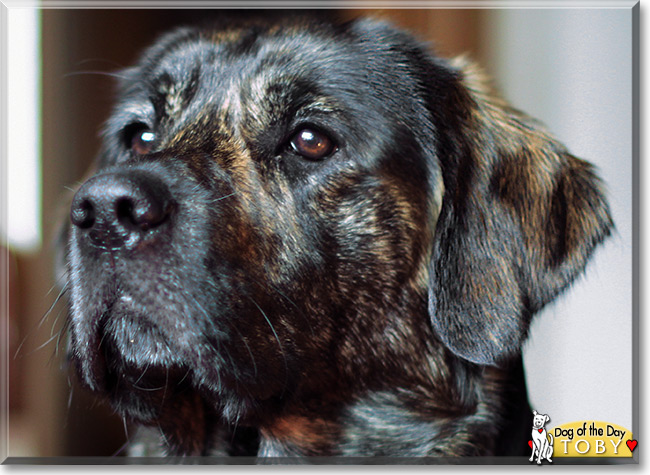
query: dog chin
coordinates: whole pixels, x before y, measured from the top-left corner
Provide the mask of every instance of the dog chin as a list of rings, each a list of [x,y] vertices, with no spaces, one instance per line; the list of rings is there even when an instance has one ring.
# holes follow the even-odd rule
[[[227,424],[257,421],[259,417],[256,410],[260,403],[252,399],[244,397],[228,388],[227,377],[216,374],[208,374],[207,370],[200,368],[191,368],[185,365],[163,365],[141,361],[137,364],[133,361],[127,361],[128,356],[119,353],[116,347],[104,345],[103,353],[100,359],[110,364],[95,368],[96,373],[83,379],[93,381],[94,390],[107,398],[116,412],[131,421],[146,425],[156,425],[163,429],[166,423],[177,425],[183,419],[182,415],[189,417],[202,416],[207,413]]]
[[[133,313],[126,313],[116,304],[95,336],[88,340],[95,342],[85,348],[97,345],[97,351],[77,356],[82,381],[92,390],[108,399],[116,412],[132,421],[146,425],[164,426],[166,421],[178,420],[180,414],[211,414],[211,418],[219,420],[225,424],[258,425],[265,415],[277,409],[279,402],[272,385],[247,384],[241,381],[224,366],[224,362],[206,356],[205,361],[192,363],[183,362],[183,355],[191,362],[193,358],[167,346],[164,338],[155,327],[143,325],[143,316]]]

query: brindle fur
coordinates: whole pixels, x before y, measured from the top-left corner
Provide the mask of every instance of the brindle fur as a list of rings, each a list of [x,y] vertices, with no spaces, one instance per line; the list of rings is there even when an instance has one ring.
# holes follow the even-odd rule
[[[447,61],[434,56],[410,36],[378,21],[361,20],[341,25],[293,20],[288,24],[176,30],[145,52],[137,66],[124,72],[117,107],[105,130],[98,174],[123,173],[154,178],[164,184],[172,205],[169,218],[132,247],[109,250],[90,245],[83,231],[72,226],[68,248],[72,354],[82,381],[129,419],[155,429],[157,441],[134,445],[133,454],[307,456],[316,455],[448,456],[525,454],[529,414],[519,353],[533,315],[569,285],[582,270],[594,247],[609,234],[612,224],[599,182],[589,164],[572,156],[537,123],[504,103],[491,89],[475,66],[464,60]],[[322,161],[309,161],[291,152],[286,141],[302,123],[327,131],[338,144],[338,151]],[[146,123],[158,134],[155,148],[141,157],[124,148],[124,130],[132,123]]]

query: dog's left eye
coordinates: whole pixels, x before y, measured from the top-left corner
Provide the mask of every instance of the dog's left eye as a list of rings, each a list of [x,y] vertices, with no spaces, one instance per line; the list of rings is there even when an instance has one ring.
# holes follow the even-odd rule
[[[151,152],[154,146],[156,138],[156,134],[145,124],[141,123],[137,123],[127,126],[124,130],[124,142],[128,149],[139,155],[145,155]]]
[[[290,144],[294,151],[305,158],[312,160],[319,160],[325,158],[335,152],[337,148],[333,140],[326,134],[312,128],[303,128],[296,133],[291,139]]]

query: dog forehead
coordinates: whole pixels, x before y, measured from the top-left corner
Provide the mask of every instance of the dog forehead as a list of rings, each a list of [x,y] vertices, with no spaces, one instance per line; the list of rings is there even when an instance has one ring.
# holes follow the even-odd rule
[[[345,61],[348,55],[342,44],[333,37],[326,40],[305,30],[276,33],[243,29],[235,31],[218,32],[202,31],[192,37],[170,45],[163,54],[154,56],[153,63],[141,68],[154,92],[176,95],[198,80],[204,85],[214,100],[224,99],[234,85],[243,89],[248,85],[254,88],[270,82],[279,77],[306,77],[322,71],[341,61]]]
[[[289,103],[293,106],[308,94],[339,99],[338,103],[359,106],[368,101],[377,101],[377,107],[397,111],[399,104],[388,105],[388,99],[401,95],[391,87],[396,77],[392,68],[381,61],[373,46],[382,49],[381,45],[370,45],[351,35],[338,35],[321,27],[299,24],[287,29],[270,26],[263,28],[245,28],[221,31],[197,30],[190,36],[167,42],[165,51],[153,56],[153,64],[145,64],[140,68],[148,85],[148,93],[158,96],[157,102],[164,105],[165,110],[173,114],[187,109],[188,98],[192,97],[195,105],[208,106],[211,111],[225,111],[240,118],[243,108],[272,120],[274,115],[261,110],[268,106],[277,108]],[[401,77],[403,84],[411,78]]]

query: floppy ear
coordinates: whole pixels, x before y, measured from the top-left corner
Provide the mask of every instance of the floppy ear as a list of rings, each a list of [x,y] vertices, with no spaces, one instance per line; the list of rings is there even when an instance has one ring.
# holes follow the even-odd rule
[[[431,99],[440,135],[438,157],[442,172],[445,191],[436,229],[429,271],[429,312],[433,326],[446,346],[459,356],[479,364],[495,364],[518,353],[527,334],[532,315],[563,291],[583,269],[595,246],[610,233],[612,222],[599,180],[590,164],[573,156],[539,125],[495,96],[472,65],[455,63],[456,79],[448,86],[443,98]]]

